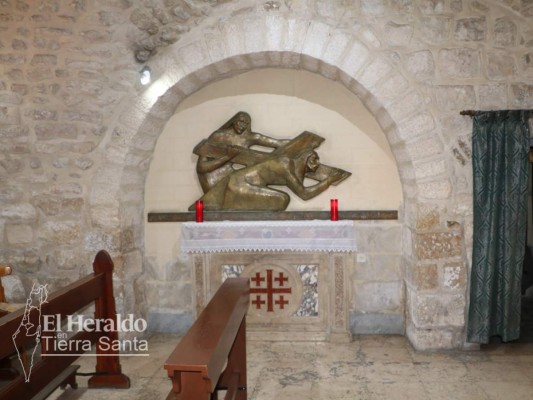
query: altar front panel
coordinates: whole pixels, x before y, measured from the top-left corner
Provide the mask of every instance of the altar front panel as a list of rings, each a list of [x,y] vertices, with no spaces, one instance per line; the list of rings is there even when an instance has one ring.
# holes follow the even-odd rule
[[[250,279],[250,306],[247,318],[247,327],[250,339],[273,340],[315,340],[348,341],[352,338],[348,328],[348,293],[345,277],[353,266],[356,248],[353,221],[311,221],[231,221],[182,224],[181,251],[192,256],[192,275],[194,280],[196,317],[200,313],[224,280],[230,277],[246,277]]]
[[[348,295],[344,282],[345,269],[349,267],[353,255],[339,253],[279,252],[274,253],[254,252],[239,252],[237,253],[211,253],[194,255],[194,272],[196,291],[196,310],[197,316],[226,278],[240,276],[250,278],[250,306],[247,316],[247,329],[250,339],[267,340],[276,340],[349,341],[351,336],[348,331],[347,304]]]

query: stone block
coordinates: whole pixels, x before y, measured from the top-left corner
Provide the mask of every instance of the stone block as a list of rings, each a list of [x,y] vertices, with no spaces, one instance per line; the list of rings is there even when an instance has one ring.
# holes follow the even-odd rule
[[[6,126],[0,126],[0,138],[25,138],[29,135],[29,131],[28,127],[24,126],[12,126],[8,125]]]
[[[506,47],[510,47],[515,45],[517,41],[517,34],[518,30],[516,24],[511,20],[506,17],[495,19],[493,31],[494,43],[499,46]]]
[[[26,58],[24,55],[8,54],[1,54],[0,57],[0,64],[17,65],[21,65],[26,63]]]
[[[102,206],[95,207],[91,207],[90,212],[91,223],[96,227],[101,228],[108,229],[117,227],[119,223],[119,209],[115,206],[108,206],[110,207]]]
[[[12,245],[25,244],[33,242],[33,229],[30,225],[20,224],[6,224],[5,229],[7,239],[8,243]]]
[[[38,238],[46,242],[52,242],[59,245],[72,244],[76,243],[80,239],[81,233],[80,221],[47,221],[40,227]]]
[[[160,281],[148,280],[145,285],[146,303],[155,307],[171,309],[176,311],[185,312],[191,311],[191,306],[193,297],[191,291],[191,285],[178,281]]]
[[[226,57],[224,44],[220,36],[212,33],[206,33],[204,36],[204,40],[209,57],[212,62],[217,62],[224,59]]]
[[[467,282],[467,278],[466,267],[464,263],[446,263],[443,268],[443,288],[453,290],[464,290]]]
[[[132,251],[124,255],[124,268],[128,277],[136,277],[142,274],[143,270],[143,257],[140,251]]]
[[[317,2],[316,4],[315,2],[316,12],[317,14],[322,17],[329,18],[338,18],[339,8],[334,2]]]
[[[469,18],[458,19],[456,22],[454,34],[455,39],[459,41],[484,41],[486,34],[486,17],[473,17]]]
[[[31,65],[40,65],[38,64],[45,65],[56,65],[57,63],[57,56],[52,54],[37,54],[33,56],[31,61]]]
[[[387,8],[387,4],[386,0],[361,0],[361,12],[366,15],[375,16],[384,14]]]
[[[350,312],[350,331],[354,334],[376,334],[385,335],[389,334],[396,335],[403,335],[405,331],[403,314],[397,313],[364,313]]]
[[[308,22],[304,20],[294,19],[290,19],[286,22],[288,22],[287,31],[283,38],[283,48],[288,51],[292,52],[301,53],[302,45],[306,36],[307,31],[309,27]]]
[[[334,31],[331,35],[330,39],[327,43],[322,59],[326,62],[333,65],[338,65],[342,55],[347,47],[352,43],[353,39],[352,37],[342,32]]]
[[[451,18],[446,16],[427,16],[421,18],[419,27],[420,31],[420,36],[430,43],[439,44],[446,42],[449,38]]]
[[[395,254],[401,253],[401,225],[394,222],[378,222],[374,224],[360,223],[356,222],[355,226],[356,234],[356,240],[358,252],[367,253],[383,253],[385,252]]]
[[[406,331],[406,335],[412,345],[417,351],[422,351],[448,350],[461,348],[460,336],[458,333],[451,330],[441,329],[419,329],[411,324],[407,324]]]
[[[465,323],[465,308],[466,302],[464,294],[450,295],[437,294],[426,295],[419,292],[409,291],[410,314],[412,321],[417,328],[424,329],[444,328],[453,327],[464,327]]]
[[[412,91],[411,92],[405,93],[395,102],[387,106],[387,110],[391,116],[392,119],[396,121],[400,121],[406,117],[406,116],[418,111],[419,112],[425,108],[425,103],[423,98],[418,92]]]
[[[116,191],[111,189],[108,185],[104,184],[94,184],[92,190],[90,194],[90,204],[96,206],[112,206],[114,209],[118,203],[119,205],[119,195]]]
[[[417,205],[416,214],[416,228],[419,230],[425,230],[435,228],[440,225],[440,215],[445,210],[441,210],[439,206],[432,204],[422,203]]]
[[[225,40],[224,41],[226,52],[226,56],[231,56],[243,53],[243,46],[244,48],[242,33],[242,28],[233,21],[224,24],[222,35]]]
[[[351,47],[348,51],[343,59],[340,64],[340,68],[346,72],[350,76],[356,76],[359,71],[362,67],[367,61],[370,53],[368,49],[365,45],[358,41],[353,41]]]
[[[373,89],[373,93],[380,102],[382,104],[389,104],[401,98],[404,99],[404,93],[409,89],[409,83],[405,77],[394,71],[391,75],[384,79],[382,83]],[[376,117],[380,123],[380,124],[389,137],[389,143],[393,142],[391,141],[389,132],[396,130],[396,126],[394,123],[390,124],[386,124],[382,123],[379,113]],[[389,121],[391,118],[388,112],[386,112],[386,117]],[[382,109],[381,113],[385,114]]]
[[[479,99],[479,103],[480,109],[504,109],[507,107],[508,101],[507,85],[502,83],[503,84],[492,84],[480,85],[478,89]]]
[[[443,13],[445,10],[445,0],[419,0],[419,5],[420,11],[426,14],[436,14]]]
[[[186,71],[194,71],[208,64],[208,58],[207,51],[200,41],[188,44],[178,49],[178,55],[181,61],[181,65],[183,66]]]
[[[487,51],[487,73],[489,78],[496,79],[507,79],[511,78],[515,76],[517,71],[516,62],[513,56],[508,51],[503,50],[499,51]]]
[[[432,156],[442,154],[443,148],[443,144],[438,138],[434,137],[425,136],[418,138],[414,141],[406,143],[406,150],[412,160],[421,159]]]
[[[39,196],[34,199],[34,205],[42,211],[46,215],[53,216],[63,214],[73,214],[80,215],[83,209],[84,205],[84,198],[61,198],[56,196],[44,195],[43,196]]]
[[[354,270],[353,279],[360,281],[381,281],[385,282],[390,281],[400,281],[400,263],[401,259],[400,254],[365,254],[367,260],[364,262],[357,262]]]
[[[417,136],[421,136],[431,131],[435,128],[435,121],[432,115],[428,113],[421,113],[415,115],[404,121],[399,125],[398,130],[398,134],[401,139],[406,140],[411,140]]]
[[[515,84],[511,85],[511,93],[512,97],[510,100],[512,108],[518,108],[529,109],[533,108],[533,84],[527,84]]]
[[[94,232],[88,232],[85,234],[84,243],[85,250],[89,252],[96,252],[102,249],[104,249],[111,253],[118,252],[118,236],[110,234],[99,231]]]
[[[442,77],[447,78],[470,78],[479,77],[481,74],[481,60],[480,51],[476,49],[466,48],[456,48],[452,49],[443,49],[439,51],[438,60],[438,68]]]
[[[243,31],[241,34],[244,39],[244,46],[246,50],[246,53],[256,53],[263,52],[265,48],[264,43],[265,39],[264,34],[265,29],[263,25],[264,21],[256,16],[256,18],[251,18],[243,20]]]
[[[68,123],[43,123],[35,126],[35,133],[38,140],[66,139],[75,139],[78,137],[79,133],[78,127],[74,124]]]
[[[20,111],[18,107],[4,106],[0,106],[0,125],[20,125],[21,121]]]
[[[429,78],[434,77],[435,73],[435,63],[433,55],[431,51],[427,50],[422,50],[407,54],[405,57],[405,65],[408,72],[417,79],[421,80]]]
[[[462,255],[462,244],[463,238],[461,232],[438,232],[436,233],[430,233],[416,234],[414,241],[415,256],[420,260],[435,260],[439,259],[457,257]]]
[[[414,266],[408,273],[408,280],[411,285],[418,290],[433,290],[438,288],[439,284],[439,280],[438,267],[436,264],[424,265],[418,265]]]
[[[310,25],[304,42],[303,44],[302,53],[316,58],[320,58],[326,46],[326,43],[329,37],[330,26],[326,24],[321,22],[313,21]]]
[[[402,306],[402,282],[373,282],[356,282],[353,289],[354,295],[353,309],[358,312],[390,312],[399,311]]]
[[[284,19],[277,16],[268,15],[265,21],[266,27],[266,35],[265,42],[267,50],[275,51],[280,49],[283,38],[283,31],[284,33],[286,23]]]
[[[20,105],[22,102],[22,96],[16,93],[12,92],[0,91],[0,104],[5,105]],[[17,127],[17,129],[22,129],[21,127]]]
[[[3,206],[0,212],[0,216],[9,220],[16,221],[32,221],[36,219],[37,215],[35,208],[31,204],[24,203],[20,204]]]
[[[425,162],[417,162],[413,163],[414,167],[415,175],[417,179],[422,179],[426,178],[435,177],[447,173],[447,165],[445,159],[438,159]]]
[[[423,183],[418,185],[420,197],[425,199],[432,200],[440,200],[449,199],[452,191],[452,187],[449,180],[442,180],[438,181]]]
[[[191,327],[194,320],[192,313],[180,312],[171,309],[151,308],[147,314],[147,323],[149,332],[156,332],[171,333],[184,334]]]
[[[413,34],[413,26],[409,24],[400,24],[390,21],[385,25],[385,41],[391,46],[408,46],[411,41]]]
[[[382,59],[375,59],[361,71],[360,71],[358,80],[360,84],[364,86],[367,90],[375,86],[389,74],[393,70],[390,64]]]
[[[449,111],[454,111],[458,109],[470,109],[475,107],[476,101],[476,97],[474,87],[470,85],[459,86],[458,84],[453,86],[440,86],[436,87],[436,98],[437,104],[440,110]]]

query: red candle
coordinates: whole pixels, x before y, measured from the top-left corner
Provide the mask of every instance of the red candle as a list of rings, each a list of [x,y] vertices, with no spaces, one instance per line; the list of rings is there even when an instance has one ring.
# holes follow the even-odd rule
[[[203,222],[203,202],[201,201],[196,201],[196,222]]]
[[[338,199],[331,199],[330,204],[330,216],[332,221],[338,221]]]

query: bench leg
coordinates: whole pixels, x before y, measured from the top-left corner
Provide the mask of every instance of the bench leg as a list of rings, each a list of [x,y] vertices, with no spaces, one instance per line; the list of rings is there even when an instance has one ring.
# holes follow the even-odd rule
[[[77,389],[78,387],[78,385],[76,379],[76,370],[75,370],[60,384],[60,388],[62,389],[66,389],[67,386],[70,385],[72,389]]]
[[[247,382],[246,359],[246,318],[244,317],[241,323],[232,348],[228,356],[228,360],[226,368],[219,380],[218,385],[222,388],[231,388],[236,391],[235,400],[247,400]],[[235,376],[239,377],[238,378],[235,383]],[[236,384],[236,387],[232,387]]]
[[[197,372],[182,372],[173,378],[171,378],[173,382],[173,390],[168,394],[167,400],[209,400],[211,399],[211,390],[209,382],[203,379],[201,373]]]

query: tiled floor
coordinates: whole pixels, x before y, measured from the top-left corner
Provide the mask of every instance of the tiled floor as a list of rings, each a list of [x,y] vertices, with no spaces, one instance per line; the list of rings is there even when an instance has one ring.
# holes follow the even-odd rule
[[[533,343],[493,345],[481,351],[460,352],[423,353],[414,351],[403,336],[362,336],[347,344],[335,344],[311,342],[248,342],[249,400],[296,400],[305,399],[372,400],[376,399],[399,400],[403,399],[416,400],[533,400]],[[80,387],[76,390],[58,390],[50,397],[55,400],[132,399],[165,399],[171,384],[161,367],[179,339],[171,335],[156,335],[151,338],[149,344],[150,358],[134,357],[122,360],[123,372],[131,378],[132,386],[129,390],[86,390],[86,378],[78,377]],[[94,370],[94,359],[82,358],[80,371],[87,372]]]

